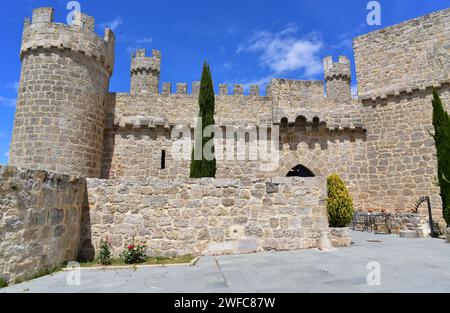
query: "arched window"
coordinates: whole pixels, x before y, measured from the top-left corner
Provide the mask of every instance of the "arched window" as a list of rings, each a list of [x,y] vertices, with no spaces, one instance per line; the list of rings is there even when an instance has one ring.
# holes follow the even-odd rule
[[[287,177],[315,177],[314,173],[306,167],[302,165],[298,165],[292,169],[287,175]]]

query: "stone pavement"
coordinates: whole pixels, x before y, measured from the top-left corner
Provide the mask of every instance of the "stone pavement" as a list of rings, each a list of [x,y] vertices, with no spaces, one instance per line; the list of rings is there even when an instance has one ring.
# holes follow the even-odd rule
[[[326,252],[315,250],[308,250],[289,252],[269,252],[247,255],[204,257],[193,267],[177,267],[143,268],[136,270],[90,270],[81,272],[81,286],[67,286],[66,281],[67,273],[62,272],[0,290],[0,292],[43,292],[58,293],[123,292],[192,292],[196,293],[223,292],[397,292],[450,292],[450,245],[441,240],[433,239],[403,239],[393,235],[378,235],[355,232],[352,234],[354,243],[352,247]],[[369,271],[366,266],[371,262],[379,262],[381,271],[381,286],[370,286],[366,283]]]

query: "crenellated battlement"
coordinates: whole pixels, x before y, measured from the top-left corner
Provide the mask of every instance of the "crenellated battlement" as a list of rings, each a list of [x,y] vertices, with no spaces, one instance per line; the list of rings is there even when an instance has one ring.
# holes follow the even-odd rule
[[[266,95],[261,95],[260,86],[258,85],[250,85],[249,89],[250,91],[248,95],[244,93],[244,84],[237,84],[233,85],[233,90],[231,94],[229,91],[229,84],[219,84],[219,92],[216,96],[228,96],[251,97],[270,97],[270,85],[267,85],[266,90]],[[200,82],[196,81],[191,84],[191,93],[188,92],[188,83],[179,83],[173,84],[170,82],[166,82],[162,83],[162,90],[161,95],[165,96],[174,95],[181,96],[185,95],[190,96],[198,96],[200,89]],[[175,86],[176,90],[173,90],[173,86]]]
[[[92,58],[101,64],[106,71],[111,75],[114,67],[114,54],[115,38],[114,34],[110,29],[106,29],[103,39],[94,32],[95,23],[94,18],[83,13],[79,12],[75,12],[73,24],[69,25],[54,22],[54,11],[52,7],[37,8],[33,12],[31,22],[29,18],[25,19],[20,56],[22,60],[26,54],[38,50],[49,50],[53,49],[62,50],[69,50]]]
[[[131,86],[130,90],[131,94],[158,94],[159,90],[159,83],[161,67],[161,52],[157,50],[152,50],[152,56],[148,57],[146,54],[146,49],[138,49],[132,56],[130,75],[131,73]]]
[[[75,12],[71,25],[54,22],[54,9],[52,7],[34,9],[31,20],[25,18],[20,56],[22,63],[20,83],[10,157],[10,164],[20,167],[30,168],[86,177],[96,177],[100,175],[105,113],[104,104],[114,66],[114,54],[115,38],[111,29],[106,29],[103,39],[94,32],[95,22],[93,17],[80,12]],[[39,145],[34,144],[39,139]]]
[[[351,64],[349,59],[345,56],[338,56],[338,62],[334,62],[332,56],[324,58],[323,62],[324,70],[324,76],[325,80],[338,79],[351,80]]]
[[[132,56],[131,73],[137,72],[148,71],[161,72],[161,52],[157,50],[152,50],[152,56],[150,57],[146,56],[146,49],[138,49]]]

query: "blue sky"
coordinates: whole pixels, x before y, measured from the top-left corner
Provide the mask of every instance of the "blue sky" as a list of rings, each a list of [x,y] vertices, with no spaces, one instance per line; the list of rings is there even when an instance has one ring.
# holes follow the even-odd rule
[[[366,21],[368,0],[266,0],[231,0],[223,1],[209,0],[197,1],[101,0],[80,1],[82,11],[95,17],[98,33],[103,34],[102,28],[108,25],[113,28],[117,38],[115,68],[110,87],[111,91],[125,92],[129,90],[129,71],[131,51],[139,47],[162,50],[161,82],[187,82],[190,90],[191,82],[200,79],[202,62],[206,59],[210,62],[216,87],[221,83],[243,83],[247,86],[253,82],[263,86],[273,77],[297,79],[322,79],[322,58],[329,55],[347,55],[353,60],[351,41],[353,37],[435,11],[450,7],[450,0],[381,0],[381,26],[369,26]],[[69,0],[17,0],[12,2],[4,2],[0,11],[0,31],[3,42],[0,54],[0,164],[6,164],[13,125],[16,93],[20,76],[20,66],[19,53],[23,19],[31,14],[34,7],[51,6],[55,8],[55,21],[64,22],[69,11],[65,9]]]

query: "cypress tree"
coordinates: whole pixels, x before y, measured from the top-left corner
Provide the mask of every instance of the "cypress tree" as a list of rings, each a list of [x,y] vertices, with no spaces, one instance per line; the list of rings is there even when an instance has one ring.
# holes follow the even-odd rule
[[[438,180],[443,206],[443,215],[447,225],[450,225],[450,119],[442,104],[441,100],[436,89],[433,89],[433,98],[432,102],[433,106],[433,124],[435,132],[433,136],[434,138],[437,152],[438,168]]]
[[[215,111],[215,97],[213,83],[209,65],[205,61],[203,68],[199,94],[199,116],[201,119],[201,125],[200,120],[196,127],[197,135],[195,139],[194,148],[192,153],[191,172],[191,178],[211,177],[215,178],[216,172],[216,162],[214,146],[213,142],[214,138],[214,133],[210,136],[203,136],[203,131],[206,127],[215,125],[214,115]],[[210,140],[212,144],[209,148],[212,153],[212,158],[206,158],[203,152],[206,145]],[[195,155],[200,153],[201,148],[201,160],[196,160]]]

